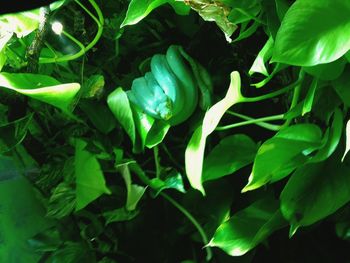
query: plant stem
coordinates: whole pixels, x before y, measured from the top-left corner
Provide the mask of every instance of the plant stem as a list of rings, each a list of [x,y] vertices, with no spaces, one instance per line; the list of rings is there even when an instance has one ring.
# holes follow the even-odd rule
[[[299,82],[294,91],[290,107],[289,106],[289,110],[290,110],[296,106],[298,102],[300,95],[301,90],[302,82],[304,79],[305,74],[304,71],[301,70],[299,74],[299,78],[298,82]],[[292,120],[293,119],[287,119],[283,125],[281,126],[284,128],[289,126]]]
[[[204,244],[206,245],[210,242],[204,230],[198,222],[189,211],[180,204],[175,200],[163,192],[158,193],[162,196],[179,210],[182,212],[195,227],[200,235]],[[151,181],[145,173],[141,170],[137,171],[134,171],[142,182],[150,187],[155,190],[160,190],[152,184]],[[212,252],[210,247],[206,246],[205,248],[207,252],[207,256],[206,258],[208,262],[212,257]]]
[[[187,211],[189,210],[187,210],[175,200],[168,195],[162,192],[159,194],[161,195],[168,201],[173,205],[187,217],[189,221],[193,224],[199,233],[201,237],[204,244],[207,245],[209,242],[208,238],[204,230],[198,222],[192,215],[192,214]],[[210,247],[209,246],[205,246],[206,251],[207,253],[206,260],[209,261],[211,260],[212,256],[212,252]]]
[[[241,101],[239,102],[256,102],[272,98],[280,95],[285,93],[289,91],[300,84],[301,80],[300,79],[286,87],[276,91],[264,95],[248,98],[250,97],[242,97]]]
[[[98,41],[102,35],[104,22],[104,18],[102,13],[99,7],[95,2],[94,0],[89,0],[90,3],[94,8],[98,16],[98,19],[82,4],[77,0],[76,1],[79,5],[96,23],[98,27],[98,30],[94,38],[86,47],[78,40],[68,33],[64,31],[62,33],[80,47],[80,51],[72,55],[66,55],[61,57],[49,58],[41,58],[38,62],[42,64],[47,63],[63,62],[73,60],[83,55],[93,47]]]
[[[156,174],[156,178],[160,178],[161,170],[161,168],[159,156],[159,150],[157,146],[153,147],[154,158],[155,164]]]
[[[266,123],[266,121],[283,120],[284,118],[284,114],[275,115],[258,118],[252,118],[245,115],[240,114],[230,111],[226,112],[230,114],[241,118],[246,119],[246,121],[244,121],[223,126],[219,126],[214,130],[220,131],[238,127],[246,125],[255,124],[267,129],[274,131],[280,130],[281,126],[277,125]]]

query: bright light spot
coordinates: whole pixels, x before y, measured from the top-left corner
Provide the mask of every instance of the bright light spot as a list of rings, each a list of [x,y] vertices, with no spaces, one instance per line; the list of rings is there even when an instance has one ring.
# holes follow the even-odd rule
[[[62,33],[63,29],[63,25],[59,22],[57,22],[57,21],[52,24],[52,29],[55,34],[60,35]]]

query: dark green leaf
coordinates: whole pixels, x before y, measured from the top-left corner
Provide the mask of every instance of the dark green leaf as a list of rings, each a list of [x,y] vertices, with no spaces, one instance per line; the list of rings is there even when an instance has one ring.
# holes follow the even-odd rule
[[[116,125],[116,122],[114,117],[110,110],[104,105],[95,101],[89,100],[81,100],[79,103],[79,107],[84,111],[87,116],[97,129],[103,133],[107,134],[108,133],[114,129]]]
[[[20,144],[25,137],[31,121],[33,116],[33,114],[32,114],[27,115],[27,116],[17,120],[4,125],[0,126],[0,153],[8,152],[9,151],[15,147],[16,145]]]
[[[75,189],[68,184],[64,182],[62,182],[54,189],[50,197],[47,210],[47,216],[50,217],[59,219],[64,217],[67,216],[73,212],[76,206],[76,194]]]
[[[103,215],[106,220],[106,225],[115,222],[120,222],[132,220],[134,218],[139,214],[139,210],[131,210],[133,211],[128,210],[124,207],[123,207],[110,211],[104,212]]]
[[[333,213],[345,204],[350,200],[350,189],[349,185],[350,175],[350,168],[340,162],[337,158],[331,158],[324,162],[313,164],[308,164],[297,169],[291,177],[282,192],[280,197],[281,201],[281,210],[284,216],[291,224],[291,234],[293,234],[299,226],[308,226],[320,220]]]
[[[51,255],[47,261],[49,263],[56,263],[60,262],[69,263],[78,263],[82,262],[91,263],[95,263],[96,259],[94,254],[85,244],[74,242],[69,241],[64,244],[64,246],[57,250]]]
[[[214,147],[213,149],[205,159],[204,163],[202,179],[203,182],[216,179],[231,174],[235,172],[241,168],[253,162],[257,149],[255,142],[250,138],[243,134],[237,134],[235,135],[228,136],[221,140],[219,144]]]
[[[0,249],[0,262],[15,263],[37,263],[40,257],[40,255],[29,248],[26,240],[49,227],[52,223],[45,217],[45,212],[40,201],[37,198],[37,193],[33,191],[32,185],[23,177],[20,175],[13,179],[2,181],[0,183],[0,205],[1,209],[0,214],[1,221],[0,230],[0,238],[1,242]]]

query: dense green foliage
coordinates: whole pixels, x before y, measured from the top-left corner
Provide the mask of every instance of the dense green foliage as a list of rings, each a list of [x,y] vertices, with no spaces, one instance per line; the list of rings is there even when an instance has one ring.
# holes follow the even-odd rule
[[[346,250],[350,234],[350,165],[348,155],[350,148],[349,108],[350,104],[350,2],[341,0],[185,0],[133,0],[129,1],[101,0],[63,0],[39,9],[0,16],[0,262],[24,263],[203,262],[347,262],[350,258]],[[326,245],[325,240],[334,242],[332,246]]]

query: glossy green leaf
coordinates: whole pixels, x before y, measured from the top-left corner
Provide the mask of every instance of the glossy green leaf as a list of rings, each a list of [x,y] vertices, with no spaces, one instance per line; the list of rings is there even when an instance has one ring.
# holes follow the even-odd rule
[[[181,174],[174,170],[173,170],[161,179],[164,179],[162,180],[158,178],[155,178],[151,180],[151,186],[152,184],[154,188],[157,188],[155,195],[155,196],[159,195],[160,192],[166,189],[174,189],[182,193],[185,193],[186,191],[184,187],[183,180]]]
[[[11,177],[7,176],[1,176],[0,187],[0,204],[1,208],[0,215],[0,238],[1,242],[0,247],[0,262],[15,263],[37,263],[40,258],[40,253],[37,253],[28,247],[27,239],[28,239],[52,225],[52,222],[45,218],[45,211],[41,203],[37,198],[37,194],[33,189],[32,185],[19,173],[14,163],[8,160],[7,167],[8,169],[7,173],[12,172]],[[0,161],[0,168],[3,164],[2,158]]]
[[[321,64],[309,67],[303,67],[303,70],[309,74],[319,79],[324,80],[334,80],[338,78],[342,73],[344,69],[347,62],[348,61],[344,58],[342,57],[332,62],[324,64]]]
[[[297,0],[288,10],[284,17],[280,28],[277,34],[275,41],[274,51],[272,59],[275,62],[279,62],[292,65],[305,66],[311,66],[331,62],[336,60],[345,54],[350,48],[350,39],[347,37],[350,32],[350,19],[349,15],[350,9],[350,2],[341,0]]]
[[[304,115],[309,112],[311,111],[314,100],[316,90],[318,86],[319,82],[317,78],[314,78],[311,83],[305,98],[304,101],[302,111],[302,115]]]
[[[299,124],[290,126],[280,131],[274,136],[266,141],[261,145],[255,158],[251,175],[250,174],[248,184],[241,190],[244,192],[256,189],[270,182],[274,182],[280,180],[288,175],[297,167],[302,165],[308,159],[307,155],[321,146],[322,137],[322,133],[319,127],[313,124]]]
[[[136,184],[133,184],[128,166],[128,164],[121,164],[119,168],[124,180],[126,186],[127,192],[126,204],[125,205],[126,210],[131,211],[135,210],[138,203],[140,201],[146,190],[146,187],[141,186]]]
[[[228,136],[221,140],[219,144],[215,146],[205,159],[204,162],[202,180],[203,182],[220,178],[233,173],[245,166],[253,162],[255,155],[257,151],[257,146],[253,140],[246,135],[242,134],[236,134],[234,135]]]
[[[338,78],[332,82],[334,88],[336,92],[341,99],[344,104],[348,107],[350,107],[350,88],[349,90],[350,82],[350,67],[347,67],[344,71],[342,75]]]
[[[248,72],[250,76],[254,74],[254,73],[258,73],[262,74],[266,76],[269,76],[269,74],[267,70],[265,65],[270,58],[271,58],[273,49],[274,41],[271,35],[263,47],[259,52],[252,65]]]
[[[350,149],[350,120],[348,120],[346,126],[346,142],[345,149],[342,159],[343,162],[345,157],[346,156]]]
[[[320,220],[333,213],[345,204],[350,201],[350,188],[349,184],[350,176],[350,170],[348,166],[341,164],[337,158],[331,158],[324,162],[313,164],[308,164],[297,169],[291,177],[282,192],[280,197],[281,201],[281,210],[284,216],[290,223],[292,227],[292,235],[299,226],[308,226]]]
[[[80,83],[70,83],[62,84],[58,81],[50,76],[37,74],[25,73],[4,73],[0,73],[0,87],[2,87],[10,89],[27,96],[36,99],[54,106],[66,112],[70,112],[70,107],[72,103],[75,96],[80,88]]]
[[[27,116],[12,122],[0,126],[0,153],[8,152],[9,151],[15,147],[16,145],[20,144],[25,137],[33,116],[33,114],[32,114],[27,115]]]
[[[208,245],[214,247],[218,247],[223,250],[228,254],[232,256],[242,256],[267,238],[270,234],[286,225],[286,222],[280,212],[279,207],[279,202],[278,202],[272,198],[266,198],[257,201],[248,207],[236,213],[228,220],[219,226]]]
[[[187,146],[185,153],[185,164],[186,174],[189,181],[192,187],[202,192],[202,194],[205,194],[204,189],[202,185],[202,174],[204,154],[206,139],[215,129],[225,112],[233,105],[243,99],[240,91],[241,85],[240,77],[239,72],[235,71],[231,73],[231,78],[230,85],[225,97],[221,100],[212,106],[206,113],[203,120],[203,124],[198,127],[193,134]]]
[[[171,126],[167,123],[163,121],[157,120],[156,119],[152,126],[147,135],[145,143],[145,146],[149,148],[152,148],[162,142],[165,137]]]
[[[134,122],[132,110],[127,96],[123,89],[119,87],[111,93],[109,94],[107,99],[107,103],[110,109],[118,121],[130,138],[134,146],[135,144],[135,136],[136,138],[135,129],[135,124]]]
[[[327,129],[326,133],[328,136],[327,140],[324,146],[321,148],[319,150],[310,160],[310,162],[318,162],[323,161],[332,155],[333,153],[336,149],[340,141],[343,131],[343,115],[340,109],[338,107],[334,112],[333,116],[333,120],[331,126]]]
[[[121,27],[123,27],[129,25],[133,25],[137,23],[147,16],[148,14],[158,7],[168,2],[167,0],[145,0],[147,1],[139,0],[131,0],[124,20],[121,25]]]
[[[172,7],[176,13],[176,14],[181,15],[188,15],[191,9],[186,3],[185,5],[185,1],[173,0],[168,1],[168,2]]]
[[[111,191],[107,188],[103,173],[99,163],[94,155],[86,150],[85,149],[87,143],[77,138],[75,148],[75,166],[76,188],[76,211],[83,209],[87,205],[92,202],[103,194],[111,194]]]

